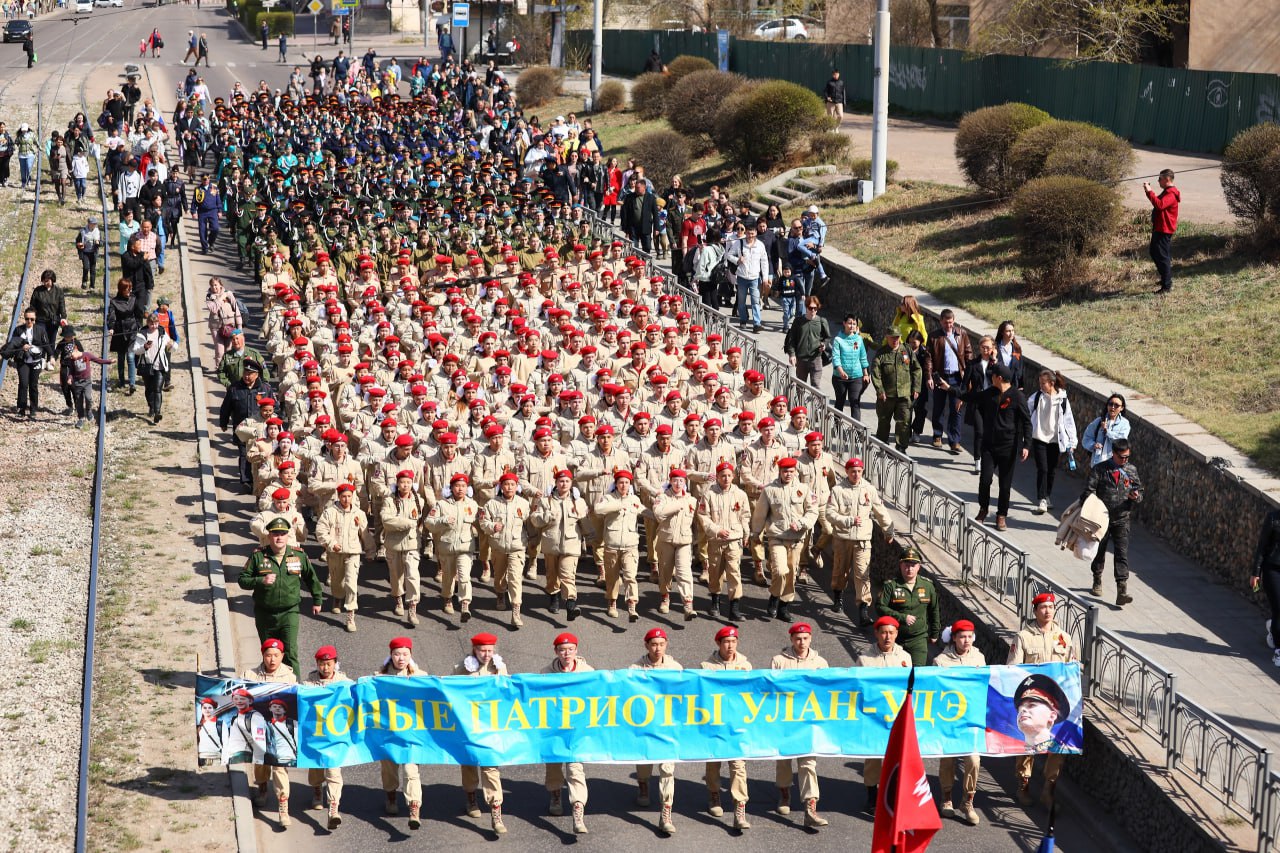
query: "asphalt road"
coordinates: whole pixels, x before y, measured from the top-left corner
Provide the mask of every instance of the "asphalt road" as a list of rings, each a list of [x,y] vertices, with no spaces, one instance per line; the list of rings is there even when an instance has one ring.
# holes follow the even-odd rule
[[[541,588],[526,580],[526,628],[510,632],[505,614],[495,611],[493,589],[477,586],[475,617],[466,627],[441,612],[436,581],[424,578],[424,619],[412,632],[391,617],[385,564],[373,563],[364,567],[359,633],[346,634],[338,616],[304,617],[299,641],[304,652],[330,642],[339,648],[343,669],[353,676],[369,674],[383,661],[391,636],[412,634],[417,662],[432,674],[447,672],[469,651],[469,636],[488,629],[500,636],[499,650],[513,673],[535,671],[551,660],[551,638],[569,627],[581,637],[581,654],[597,668],[623,668],[643,653],[641,637],[650,626],[663,625],[671,634],[671,655],[692,666],[713,650],[712,636],[719,624],[703,616],[690,623],[656,614],[656,586],[643,585],[640,623],[605,618],[602,593],[593,586],[583,586],[583,615],[572,625],[547,613]],[[124,63],[137,61],[137,42],[156,25],[169,43],[162,59],[145,61],[146,76],[161,110],[170,113],[174,91],[188,69],[180,63],[188,28],[207,32],[214,66],[200,71],[214,95],[226,94],[237,79],[252,89],[260,79],[283,88],[290,66],[277,64],[275,45],[267,52],[237,37],[240,31],[222,12],[190,5],[146,6],[127,0],[125,9],[99,9],[76,24],[64,18],[36,22],[37,44],[42,63],[91,64],[102,77],[101,91],[89,90],[91,119],[106,88],[119,80]],[[330,835],[315,813],[300,810],[310,797],[300,771],[294,773],[294,826],[277,832],[274,820],[258,822],[258,843],[264,851],[353,849],[387,841],[461,850],[492,842],[487,816],[468,820],[455,767],[423,767],[424,829],[410,834],[405,816],[385,818],[376,767],[366,766],[345,770],[344,827]],[[553,849],[571,842],[601,849],[635,849],[664,839],[656,833],[657,810],[635,808],[632,766],[589,766],[588,836],[574,838],[568,818],[547,818],[541,766],[514,767],[504,772],[508,842],[529,849]],[[869,848],[872,822],[858,812],[864,799],[860,762],[828,759],[819,762],[823,812],[832,825],[816,833],[802,829],[800,810],[786,818],[771,811],[777,799],[770,762],[749,763],[752,827],[746,837],[779,851]],[[977,803],[984,820],[978,829],[948,820],[932,849],[960,851],[1035,850],[1047,818],[1043,810],[1024,811],[1013,802],[1012,760],[985,761]],[[233,447],[214,432],[223,546],[239,670],[257,663],[257,643],[247,598],[234,581],[252,546],[245,536],[251,508],[236,484]],[[735,838],[730,817],[708,817],[700,766],[681,765],[676,791],[676,841],[718,846]],[[869,639],[842,615],[828,611],[826,594],[813,583],[804,586],[796,615],[815,624],[814,646],[835,666],[849,665]],[[1086,799],[1068,789],[1059,800],[1058,845],[1065,851],[1128,851],[1132,845],[1117,827],[1095,816]],[[741,651],[759,667],[786,645],[786,625],[762,620],[766,590],[751,586],[746,602]],[[209,275],[219,275],[253,307],[257,302],[251,278],[234,271],[234,248],[228,245],[225,238],[213,255],[190,254],[196,292],[202,295]],[[27,87],[25,63],[18,44],[0,49],[0,85],[13,81],[13,98]],[[215,385],[205,403],[215,430],[220,392]],[[206,366],[213,365],[212,347],[203,333],[200,350]],[[384,58],[399,48],[386,37],[377,49]],[[310,49],[310,37],[301,37],[292,50]]]

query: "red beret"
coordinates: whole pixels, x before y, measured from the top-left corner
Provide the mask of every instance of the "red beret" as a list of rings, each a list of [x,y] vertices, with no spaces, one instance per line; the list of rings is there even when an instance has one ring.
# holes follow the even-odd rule
[[[873,627],[877,629],[884,626],[891,626],[896,629],[899,628],[899,623],[897,619],[891,616],[880,616],[875,622]]]
[[[682,478],[687,479],[688,475],[686,470],[678,468],[670,468],[669,478]]]
[[[414,479],[416,475],[414,471],[410,469],[404,469],[397,472],[396,477],[398,479],[403,478],[410,479]]]
[[[655,435],[672,435],[672,427],[668,424],[659,424],[655,429]]]
[[[619,470],[614,473],[615,481],[622,479],[633,480],[634,476],[632,472],[628,470]]]
[[[795,458],[789,457],[784,457],[786,458],[779,459],[777,463],[779,469],[792,469],[797,467],[798,462]]]
[[[402,648],[412,650],[413,646],[413,642],[410,637],[394,637],[389,643],[389,649],[392,651]]]
[[[563,644],[570,643],[576,645],[578,644],[578,639],[573,633],[565,632],[556,636],[553,641],[553,648]]]
[[[953,637],[962,631],[975,632],[975,626],[973,622],[969,620],[962,619],[955,621],[951,627],[952,635]]]
[[[274,490],[271,496],[273,500],[286,500],[290,498],[292,493],[288,488],[281,487]]]
[[[846,461],[845,465],[846,469],[853,468],[863,468],[864,464],[862,459],[857,457],[852,457]]]
[[[777,395],[770,400],[770,407],[779,403],[784,404],[788,402],[786,395]]]
[[[458,440],[457,434],[452,432],[445,432],[439,436],[438,440],[441,445],[457,445]]]
[[[809,443],[823,440],[824,436],[820,431],[811,431],[805,435],[804,439],[806,443]]]
[[[315,657],[316,661],[325,660],[336,660],[338,656],[336,647],[329,645],[325,645],[316,650]]]
[[[758,425],[761,429],[767,426],[776,426],[776,421],[771,417],[767,416],[760,419]]]
[[[267,638],[261,645],[261,651],[264,652],[269,649],[276,649],[283,652],[285,648],[284,644],[281,640],[274,638]]]
[[[450,479],[450,485],[459,482],[461,482],[469,484],[469,476],[465,473],[460,472],[453,475]]]
[[[658,627],[654,627],[647,632],[644,636],[644,642],[648,642],[653,639],[658,638],[667,639],[668,636],[664,629]]]
[[[1056,603],[1056,597],[1054,593],[1050,592],[1045,592],[1037,595],[1033,598],[1033,606],[1037,606],[1045,602]]]
[[[350,492],[354,492],[356,487],[353,483],[345,482],[338,485],[336,489],[337,493]]]
[[[494,634],[486,632],[482,632],[475,635],[471,638],[471,642],[472,646],[489,645],[497,645],[498,639]]]
[[[499,483],[509,481],[519,483],[519,477],[515,472],[507,471],[499,477]]]
[[[717,474],[725,470],[734,471],[734,465],[728,461],[722,461],[716,466],[715,471]]]
[[[797,623],[791,626],[788,630],[789,635],[793,635],[801,633],[805,633],[812,634],[813,632],[810,624],[801,622],[802,623]]]
[[[718,642],[728,637],[738,637],[738,630],[735,626],[727,625],[718,630],[715,635],[715,641]]]
[[[414,443],[414,437],[410,434],[407,433],[398,435],[397,436],[394,441],[396,447],[412,447]],[[386,423],[384,420],[384,427]]]

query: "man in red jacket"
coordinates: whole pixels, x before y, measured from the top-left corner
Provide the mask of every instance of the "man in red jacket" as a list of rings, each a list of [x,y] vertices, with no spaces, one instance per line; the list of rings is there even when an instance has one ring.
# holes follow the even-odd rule
[[[1173,170],[1165,169],[1160,172],[1158,180],[1161,191],[1158,196],[1147,181],[1142,186],[1153,207],[1152,219],[1153,225],[1149,251],[1160,277],[1160,286],[1156,293],[1161,294],[1169,293],[1172,288],[1171,240],[1177,226],[1180,193],[1173,183],[1175,176]]]

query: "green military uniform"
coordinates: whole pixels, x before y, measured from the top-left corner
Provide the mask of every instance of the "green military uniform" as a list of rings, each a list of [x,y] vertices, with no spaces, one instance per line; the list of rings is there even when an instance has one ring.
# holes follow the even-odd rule
[[[298,672],[297,638],[299,609],[303,583],[309,587],[315,605],[319,607],[324,589],[310,561],[303,551],[288,547],[277,557],[269,547],[256,549],[238,578],[240,588],[253,591],[254,617],[260,643],[269,638],[279,639],[285,646],[284,662]],[[289,521],[281,518],[271,520],[267,527],[268,532],[290,529]],[[276,580],[269,586],[264,583],[265,576],[274,573]]]
[[[923,666],[927,664],[928,641],[937,639],[941,632],[940,607],[936,588],[932,582],[918,574],[914,583],[909,585],[900,577],[885,582],[881,590],[877,606],[879,614],[895,617],[899,622],[898,645],[910,653],[914,666]],[[920,562],[920,553],[911,547],[903,556],[901,562],[913,561]],[[915,616],[914,624],[908,625],[906,619],[908,615]]]
[[[880,441],[888,443],[890,419],[896,420],[896,445],[899,450],[905,452],[911,440],[911,421],[913,400],[921,392],[922,370],[911,351],[894,332],[890,332],[889,339],[873,360],[870,371],[871,379],[877,395],[876,410],[878,418],[877,437]]]

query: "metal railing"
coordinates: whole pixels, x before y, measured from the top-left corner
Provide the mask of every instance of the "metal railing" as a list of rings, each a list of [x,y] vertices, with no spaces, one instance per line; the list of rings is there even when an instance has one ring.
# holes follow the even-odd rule
[[[1181,773],[1257,829],[1260,852],[1280,853],[1280,776],[1271,770],[1270,751],[1217,716],[1177,692],[1175,675],[1098,624],[1098,606],[1062,587],[1029,563],[1029,554],[967,514],[965,501],[923,476],[913,460],[873,436],[866,426],[830,406],[825,393],[795,378],[791,366],[759,349],[756,338],[739,330],[729,317],[702,303],[699,296],[656,265],[653,256],[627,241],[627,252],[645,260],[648,276],[662,275],[667,291],[680,296],[694,323],[722,336],[724,347],[741,346],[744,367],[765,373],[768,388],[807,408],[814,428],[824,433],[828,450],[838,457],[847,454],[864,458],[866,476],[879,488],[886,503],[907,515],[912,533],[924,537],[960,561],[963,581],[978,585],[1019,618],[1029,615],[1032,598],[1043,591],[1053,592],[1057,600],[1056,619],[1080,650],[1084,696],[1111,708],[1162,744],[1168,769]],[[591,233],[599,241],[615,240],[614,228],[592,214]]]

